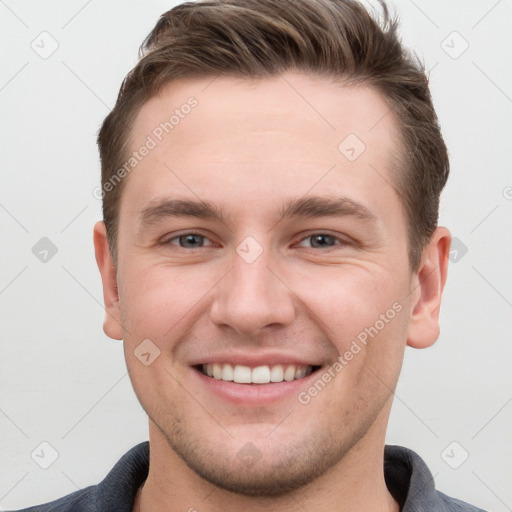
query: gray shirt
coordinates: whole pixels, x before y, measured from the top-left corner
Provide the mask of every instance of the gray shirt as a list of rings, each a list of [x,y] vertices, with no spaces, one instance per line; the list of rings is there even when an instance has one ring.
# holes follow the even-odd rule
[[[147,477],[149,466],[149,442],[146,441],[134,447],[119,460],[101,483],[75,492],[50,503],[24,509],[19,512],[131,512],[137,490]],[[451,498],[436,490],[433,477],[423,460],[414,451],[398,446],[386,446],[384,457],[384,472],[386,484],[390,492],[399,504],[401,512],[486,512],[478,508],[456,499]]]

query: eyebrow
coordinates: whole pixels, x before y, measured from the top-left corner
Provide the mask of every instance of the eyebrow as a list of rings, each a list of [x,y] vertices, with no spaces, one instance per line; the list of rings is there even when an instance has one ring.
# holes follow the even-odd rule
[[[377,217],[370,209],[348,197],[333,197],[311,196],[292,200],[279,211],[278,217],[279,221],[286,218],[299,217],[307,218],[352,216],[365,221],[376,221]],[[165,198],[147,207],[140,211],[140,221],[143,227],[147,227],[164,219],[172,217],[193,217],[203,219],[217,220],[226,223],[229,217],[219,208],[210,202],[199,200],[189,200],[169,198]]]
[[[140,221],[143,226],[148,226],[166,218],[173,217],[192,217],[206,219],[219,220],[225,223],[226,216],[222,211],[214,205],[208,202],[200,200],[196,201],[168,198],[166,198],[153,205],[147,207],[140,211]]]
[[[290,201],[281,211],[280,220],[285,218],[298,216],[306,218],[327,217],[337,217],[350,216],[369,221],[376,221],[377,217],[370,209],[348,197],[343,196],[339,197],[332,197],[312,196]]]

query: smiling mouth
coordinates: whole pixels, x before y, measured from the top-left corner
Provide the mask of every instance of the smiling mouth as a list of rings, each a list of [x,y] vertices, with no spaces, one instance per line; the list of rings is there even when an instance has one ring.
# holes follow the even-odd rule
[[[213,363],[211,364],[202,364],[195,366],[199,371],[205,375],[213,379],[242,384],[264,384],[279,383],[284,381],[289,382],[302,379],[308,376],[312,373],[318,370],[321,366],[286,364],[264,365],[252,367],[241,365],[223,364]]]

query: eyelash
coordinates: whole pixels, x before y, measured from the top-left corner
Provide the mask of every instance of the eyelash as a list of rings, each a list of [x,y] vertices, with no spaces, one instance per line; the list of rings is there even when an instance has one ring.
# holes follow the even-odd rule
[[[327,232],[318,231],[310,234],[300,239],[296,245],[300,244],[306,240],[314,237],[321,236],[330,237],[334,239],[336,243],[330,246],[326,246],[324,249],[330,249],[334,247],[350,245],[349,241],[345,239]],[[205,240],[211,241],[207,236],[199,233],[193,232],[187,232],[171,237],[173,238],[164,239],[159,245],[175,245],[182,249],[190,249],[188,250],[200,249],[206,246],[201,246],[197,248],[189,248],[183,247],[178,244],[173,244],[172,241],[177,240],[182,237],[190,236],[194,236],[201,237]],[[307,247],[313,249],[322,249],[321,247],[319,248],[311,247]],[[212,243],[205,247],[216,244]]]

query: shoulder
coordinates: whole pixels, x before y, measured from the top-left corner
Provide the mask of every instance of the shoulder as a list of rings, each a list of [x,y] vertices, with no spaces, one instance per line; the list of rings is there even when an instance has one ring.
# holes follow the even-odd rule
[[[452,512],[487,512],[482,509],[457,499],[448,496],[438,491],[437,490],[438,497],[444,506],[443,511]]]
[[[145,441],[134,447],[125,454],[120,459],[100,483],[74,492],[49,503],[34,506],[17,511],[20,512],[131,512],[137,490],[147,477],[149,466],[149,442]]]
[[[77,491],[51,502],[44,504],[34,506],[17,511],[18,512],[69,512],[73,511],[80,512],[97,512],[97,490],[98,486],[91,486]]]
[[[412,450],[398,446],[388,445],[385,447],[384,466],[385,481],[390,492],[400,505],[401,512],[486,512],[482,509],[446,495],[436,489],[434,479],[426,464],[420,456]]]

